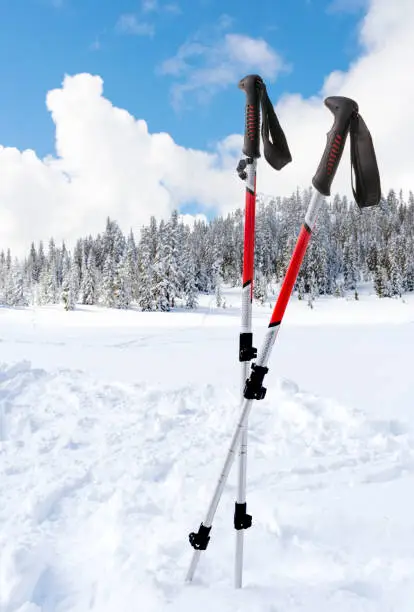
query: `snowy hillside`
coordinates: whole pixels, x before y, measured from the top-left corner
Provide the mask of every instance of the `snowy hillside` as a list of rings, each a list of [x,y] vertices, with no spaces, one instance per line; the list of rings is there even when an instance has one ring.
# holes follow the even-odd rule
[[[187,536],[202,521],[238,415],[238,290],[226,293],[226,309],[213,308],[214,299],[203,297],[196,311],[140,313],[132,310],[115,312],[86,305],[68,313],[60,306],[18,310],[0,309],[0,561],[0,612],[157,612],[162,610],[220,612],[411,612],[414,593],[414,513],[414,428],[412,354],[414,343],[414,298],[380,300],[361,291],[359,301],[321,297],[312,308],[294,298],[287,311],[266,379],[267,399],[254,405],[250,425],[248,471],[248,504],[255,525],[246,533],[244,590],[233,590],[235,469],[232,473],[213,526],[210,548],[202,557],[193,585],[183,583],[192,551]],[[260,342],[270,313],[268,304],[254,308],[254,327]]]

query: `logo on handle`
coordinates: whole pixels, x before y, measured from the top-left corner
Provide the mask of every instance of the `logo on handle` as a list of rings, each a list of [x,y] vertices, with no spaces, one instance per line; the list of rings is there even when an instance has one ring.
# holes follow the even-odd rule
[[[328,158],[327,167],[327,171],[328,175],[331,175],[334,169],[337,160],[341,145],[342,141],[342,137],[340,134],[336,134],[335,138],[330,151]]]

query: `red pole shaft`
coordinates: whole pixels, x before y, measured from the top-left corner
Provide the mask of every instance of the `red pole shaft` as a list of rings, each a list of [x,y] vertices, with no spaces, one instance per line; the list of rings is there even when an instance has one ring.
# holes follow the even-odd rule
[[[269,327],[280,324],[282,320],[296,280],[311,237],[311,230],[307,225],[303,224],[300,231],[288,268],[285,275],[279,295],[270,320]]]
[[[246,186],[245,216],[244,233],[244,246],[243,269],[242,282],[244,287],[250,283],[250,297],[252,300],[253,292],[254,260],[255,232],[255,219],[256,197],[256,173],[254,169],[254,181],[253,192],[249,186]]]

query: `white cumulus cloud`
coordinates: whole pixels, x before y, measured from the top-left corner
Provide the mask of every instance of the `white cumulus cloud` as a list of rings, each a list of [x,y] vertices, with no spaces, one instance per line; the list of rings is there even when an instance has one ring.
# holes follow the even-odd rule
[[[226,167],[225,148],[221,147],[214,153],[186,149],[177,145],[167,133],[149,134],[145,120],[137,120],[125,110],[113,106],[103,95],[102,78],[86,74],[65,77],[62,88],[48,92],[47,105],[56,127],[56,156],[41,160],[30,150],[21,152],[16,149],[0,147],[0,243],[2,248],[27,249],[31,241],[46,240],[52,235],[59,241],[63,239],[70,241],[83,234],[102,230],[107,215],[117,220],[126,231],[132,226],[136,229],[142,224],[148,222],[150,215],[165,217],[183,202],[220,210],[224,198],[228,207],[236,206],[239,189],[238,179]]]

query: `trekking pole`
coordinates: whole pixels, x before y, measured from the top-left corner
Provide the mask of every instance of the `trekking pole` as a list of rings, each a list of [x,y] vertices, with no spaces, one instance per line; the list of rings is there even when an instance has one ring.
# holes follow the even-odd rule
[[[255,75],[249,75],[240,81],[239,88],[244,90],[246,94],[245,121],[245,128],[243,152],[247,157],[239,162],[237,169],[240,178],[246,181],[245,196],[245,211],[243,257],[242,286],[241,321],[239,341],[239,359],[241,366],[241,403],[243,399],[244,384],[247,378],[251,360],[257,357],[257,349],[253,347],[252,320],[252,309],[254,266],[256,187],[257,160],[260,156],[260,115],[258,79]],[[234,515],[234,526],[236,530],[235,587],[241,587],[243,558],[244,530],[252,526],[252,516],[247,514],[246,495],[247,448],[248,437],[247,430],[248,425],[247,420],[242,429],[240,447],[238,481]]]
[[[254,268],[255,228],[256,187],[257,160],[260,156],[260,105],[262,96],[265,91],[265,84],[259,75],[248,75],[239,82],[238,87],[246,93],[245,117],[245,126],[243,152],[246,157],[240,160],[237,169],[240,178],[246,181],[242,283],[241,326],[239,340],[239,359],[241,366],[241,403],[243,399],[244,384],[248,376],[250,361],[257,357],[257,349],[253,347],[252,320],[252,311]],[[247,419],[242,429],[240,447],[237,492],[234,515],[234,527],[236,531],[235,574],[235,588],[241,588],[242,584],[244,536],[244,530],[252,526],[252,516],[247,514],[246,493],[246,486],[248,431],[248,424]],[[284,158],[276,163],[273,158],[270,162],[275,169],[279,170],[292,159],[285,140],[282,145],[286,147]],[[269,113],[269,107],[265,105],[263,115],[265,126]],[[281,136],[280,131],[274,136],[280,140]]]
[[[263,385],[264,378],[268,371],[268,363],[291,294],[299,272],[324,196],[329,196],[331,186],[341,159],[348,134],[351,129],[351,160],[356,178],[356,187],[353,191],[358,205],[362,207],[378,205],[381,194],[379,175],[371,137],[358,111],[357,102],[345,97],[327,97],[324,103],[334,116],[334,124],[327,136],[327,143],[319,165],[312,182],[315,189],[310,202],[287,270],[268,327],[257,361],[251,365],[252,372],[246,381],[243,394],[244,400],[240,416],[234,432],[226,458],[204,521],[200,526],[198,532],[189,534],[190,544],[195,548],[187,575],[187,581],[192,581],[202,551],[206,549],[210,540],[210,533],[214,517],[237,451],[239,447],[243,428],[248,419],[254,400],[263,400],[267,392]]]
[[[257,357],[257,349],[253,347],[252,314],[254,263],[255,222],[256,212],[256,179],[257,159],[260,155],[260,114],[258,82],[254,74],[246,77],[239,84],[239,88],[246,92],[245,126],[243,152],[247,158],[240,161],[237,170],[241,178],[246,180],[243,257],[241,320],[239,344],[239,359],[241,367],[241,381],[240,394],[242,403],[244,384],[248,376],[250,362]],[[246,493],[247,447],[247,420],[243,427],[241,435],[236,503],[234,509],[234,527],[236,531],[235,588],[240,588],[242,583],[244,530],[252,526],[252,516],[247,514]]]

